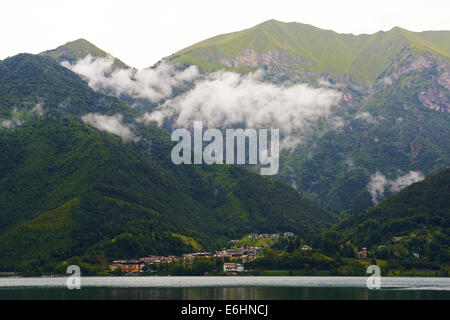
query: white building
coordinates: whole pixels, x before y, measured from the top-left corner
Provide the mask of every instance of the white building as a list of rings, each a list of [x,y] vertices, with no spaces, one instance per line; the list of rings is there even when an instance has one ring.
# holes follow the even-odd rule
[[[224,263],[223,270],[226,272],[243,272],[244,270],[244,268],[242,264],[234,263]]]

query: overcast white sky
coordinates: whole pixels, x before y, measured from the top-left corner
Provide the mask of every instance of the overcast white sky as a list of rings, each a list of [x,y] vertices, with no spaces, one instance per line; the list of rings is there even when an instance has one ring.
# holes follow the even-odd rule
[[[79,38],[84,38],[132,66],[140,68],[150,66],[160,59],[192,44],[212,36],[248,28],[267,20],[274,19],[286,22],[296,21],[343,33],[373,33],[379,30],[388,30],[397,25],[413,31],[434,30],[450,30],[450,0],[378,0],[374,1],[356,0],[307,0],[221,0],[173,0],[155,1],[133,0],[80,0],[74,1],[58,0],[16,0],[1,2],[0,30],[1,36],[0,59],[22,52],[37,53]]]

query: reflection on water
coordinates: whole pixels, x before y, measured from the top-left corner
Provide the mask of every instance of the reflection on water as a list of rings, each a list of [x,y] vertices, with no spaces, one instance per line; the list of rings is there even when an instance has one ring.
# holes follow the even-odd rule
[[[422,290],[371,290],[360,288],[319,288],[265,287],[260,287],[192,288],[94,288],[90,287],[79,290],[70,290],[62,288],[32,288],[0,289],[0,299],[73,299],[82,300],[86,299],[105,300],[115,299],[124,300],[128,299],[137,300],[200,300],[204,299],[223,300],[305,300],[315,299],[326,300],[341,300],[394,299],[450,299],[450,291]]]
[[[85,277],[82,282],[84,284],[81,290],[69,290],[64,286],[65,278],[0,278],[0,299],[99,299],[103,300],[112,299],[161,300],[199,300],[203,299],[250,300],[266,300],[271,299],[284,300],[317,299],[323,300],[356,299],[362,300],[373,299],[441,299],[450,300],[450,278],[383,278],[382,290],[369,290],[365,285],[365,278],[361,277],[216,277],[105,277],[89,278]]]

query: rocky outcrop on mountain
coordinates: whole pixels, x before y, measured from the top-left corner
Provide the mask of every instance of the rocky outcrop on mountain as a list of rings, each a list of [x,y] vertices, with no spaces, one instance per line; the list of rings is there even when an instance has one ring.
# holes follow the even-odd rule
[[[396,61],[392,62],[391,66],[378,78],[388,85],[392,84],[392,81],[399,79],[412,72],[422,72],[428,70],[430,78],[434,80],[448,90],[450,90],[450,66],[447,62],[428,52],[425,52],[417,58],[411,50],[405,50]]]
[[[234,67],[247,66],[257,68],[255,67],[264,66],[270,72],[279,71],[288,67],[296,66],[310,63],[306,59],[302,57],[298,57],[294,56],[287,51],[278,49],[266,51],[261,54],[253,49],[244,49],[238,53],[234,61]]]
[[[433,110],[444,112],[450,112],[450,99],[448,95],[443,93],[443,92],[436,88],[430,88],[421,92],[418,97],[422,104],[426,107]]]
[[[396,82],[401,83],[401,87],[409,88],[410,91],[409,96],[416,96],[423,106],[429,109],[441,112],[450,112],[450,98],[449,94],[450,86],[450,65],[445,61],[430,53],[426,52],[417,57],[411,50],[405,50],[379,78],[376,85],[379,89],[384,90],[383,88],[390,87]]]
[[[298,57],[285,50],[276,49],[270,50],[260,53],[253,49],[247,48],[238,52],[235,58],[230,57],[220,50],[204,50],[191,53],[203,59],[217,61],[221,64],[227,67],[244,67],[257,68],[262,67],[269,72],[277,72],[284,71],[290,67],[293,67],[301,65],[310,64],[308,60],[302,57]]]
[[[445,88],[450,91],[450,65],[446,63],[442,62],[444,63],[439,64],[437,69],[438,69],[439,76],[438,77],[438,83]]]

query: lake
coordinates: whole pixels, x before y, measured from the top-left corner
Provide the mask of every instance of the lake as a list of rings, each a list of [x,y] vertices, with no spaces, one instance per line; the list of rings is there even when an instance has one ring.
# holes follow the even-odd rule
[[[67,277],[13,278],[0,278],[0,299],[108,299],[171,300],[175,299],[198,300],[205,299],[250,300],[259,299],[263,300],[336,299],[441,299],[450,300],[450,278],[387,277],[381,279],[381,289],[369,290],[366,285],[367,277],[193,277],[139,277],[81,277],[81,290],[74,289],[70,291],[66,286]]]

